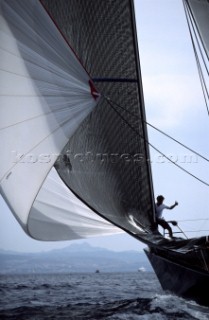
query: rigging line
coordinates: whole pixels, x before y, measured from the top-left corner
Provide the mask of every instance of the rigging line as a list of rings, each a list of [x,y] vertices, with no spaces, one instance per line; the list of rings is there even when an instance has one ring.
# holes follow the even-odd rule
[[[209,229],[205,229],[207,230],[185,230],[185,232],[190,233],[204,232],[209,232]]]
[[[205,80],[203,75],[202,70],[200,66],[199,59],[197,62],[198,66],[199,64],[198,68],[199,78],[200,76],[200,81],[203,93],[204,98],[207,111],[207,112],[209,116],[209,109],[207,100],[208,102],[209,100],[209,95]]]
[[[208,221],[209,219],[207,218],[199,218],[201,219],[197,218],[199,219],[190,219],[182,220],[178,220],[178,222],[182,222],[195,221]]]
[[[201,85],[203,93],[206,106],[208,113],[209,115],[208,105],[207,101],[209,101],[209,95],[206,83],[203,72],[201,66],[198,55],[195,48],[194,49],[195,55],[197,66],[198,71]]]
[[[105,96],[104,97],[110,101],[118,107],[125,111],[129,114],[138,119],[138,118],[146,124],[148,125],[157,131],[166,136],[180,145],[190,151],[197,155],[206,161],[209,162],[209,159],[208,159],[204,156],[194,150],[189,147],[188,147],[179,141],[169,135],[156,127],[140,117],[139,115],[136,115],[128,110],[127,110],[120,105],[109,98]]]
[[[129,124],[126,120],[117,110],[111,103],[112,102],[108,99],[106,99],[108,103],[112,108],[126,124],[142,139],[155,150],[168,160],[170,162],[186,173],[194,178],[203,184],[209,187],[209,183],[199,178],[182,167],[168,157],[153,145],[144,137],[133,127]]]
[[[208,183],[205,181],[199,178],[182,167],[168,157],[164,154],[158,149],[150,143],[147,141],[146,141],[150,146],[164,157],[169,161],[179,168],[180,169],[194,178],[205,185],[209,187],[209,183]]]
[[[162,134],[166,136],[177,143],[185,148],[190,151],[197,155],[206,161],[209,162],[209,158],[208,160],[205,156],[203,156],[199,153],[187,146],[182,143],[169,135],[166,133],[162,131],[156,127],[151,124],[146,122],[147,121],[143,121],[151,127],[158,131]]]
[[[198,70],[199,76],[202,89],[202,90],[204,97],[206,107],[208,115],[209,115],[209,109],[207,100],[208,102],[209,100],[209,94],[208,89],[206,83],[206,81],[204,77],[198,57],[197,56],[197,61],[196,59]]]
[[[195,20],[188,2],[186,2],[185,7],[185,12],[187,20],[188,27],[190,32],[190,34],[192,41],[193,46],[195,47],[191,30],[191,27],[189,26],[192,26],[193,32],[195,36],[196,42],[198,46],[200,54],[201,54],[202,60],[204,64],[206,70],[209,76],[209,71],[207,65],[207,64],[203,55],[203,54],[202,50],[200,46],[200,41],[201,41],[203,44],[200,33],[198,38],[197,34],[198,30],[198,28],[195,22]],[[190,19],[188,21],[188,16],[189,18]],[[203,45],[204,50],[206,51],[204,47]],[[190,23],[189,25],[189,21],[190,20]],[[207,57],[207,52],[206,55]],[[195,27],[196,25],[196,29]],[[199,39],[201,40],[199,41]]]
[[[201,85],[205,102],[208,114],[209,116],[209,112],[207,100],[209,100],[209,95],[207,87],[206,82],[202,69],[199,57],[193,40],[192,33],[190,32],[191,39],[195,56],[198,71]],[[203,56],[202,55],[202,59],[205,64],[205,68],[207,72],[208,71],[207,68],[205,61]],[[199,47],[199,51],[201,52],[201,50]],[[196,41],[198,41],[197,39]],[[192,22],[191,23],[192,25]]]
[[[203,93],[207,110],[209,116],[209,114],[208,105],[206,100],[205,93],[206,90],[207,96],[208,94],[207,88],[204,77],[199,60],[196,48],[195,49],[195,44],[193,38],[191,29],[189,21],[189,17],[190,19],[191,24],[193,27],[193,24],[191,20],[192,13],[190,13],[190,8],[188,3],[184,1],[183,0],[184,9],[189,31],[192,44],[196,60],[198,71],[202,88]],[[203,55],[202,58],[205,65],[206,70],[208,71],[205,62]],[[204,83],[205,91],[204,91],[203,84]],[[202,53],[201,49],[199,47],[200,52]],[[196,34],[196,33],[193,29],[195,36]],[[196,38],[196,40],[198,44],[198,40]]]
[[[196,60],[197,62],[198,60],[199,64],[201,70],[201,64],[200,64],[197,51],[195,45],[193,38],[191,29],[190,25],[192,25],[193,29],[193,31],[196,37],[196,41],[199,46],[199,43],[196,33],[196,32],[194,28],[194,23],[193,21],[194,19],[192,13],[190,12],[191,10],[188,4],[186,9],[186,4],[184,5],[185,9],[185,13],[187,21],[189,31],[193,48],[193,49],[195,53]],[[203,57],[201,48],[199,47],[199,50],[201,54],[203,62],[204,62],[205,68],[208,74],[209,74],[209,73],[204,57]],[[190,19],[190,24],[189,21],[189,17]],[[203,74],[202,71],[201,73]],[[192,19],[193,17],[193,20]]]

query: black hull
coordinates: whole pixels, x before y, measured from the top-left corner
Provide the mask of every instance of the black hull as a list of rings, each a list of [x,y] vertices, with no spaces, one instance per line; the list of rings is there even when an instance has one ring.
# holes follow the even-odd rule
[[[168,290],[173,293],[184,298],[193,300],[202,305],[209,306],[209,298],[208,294],[209,282],[209,273],[203,271],[199,271],[186,266],[182,265],[153,252],[146,249],[145,252],[158,278],[161,285],[164,290]],[[176,261],[178,261],[178,255],[176,255]]]

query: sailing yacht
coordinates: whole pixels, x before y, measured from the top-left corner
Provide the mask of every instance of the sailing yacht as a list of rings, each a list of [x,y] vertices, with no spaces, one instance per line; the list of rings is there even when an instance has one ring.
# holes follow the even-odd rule
[[[187,239],[180,237],[170,240],[157,230],[155,221],[154,196],[144,99],[133,0],[58,0],[9,0],[0,0],[1,20],[0,36],[1,40],[1,123],[0,144],[2,148],[0,171],[1,183],[1,193],[12,212],[26,233],[33,238],[47,241],[72,240],[98,235],[106,235],[124,231],[147,246],[146,253],[158,277],[162,287],[184,297],[191,298],[203,304],[209,305],[208,297],[202,292],[209,287],[209,244],[207,236]],[[184,4],[188,14],[188,19],[193,18],[207,56],[209,49],[208,33],[209,1],[184,0]]]

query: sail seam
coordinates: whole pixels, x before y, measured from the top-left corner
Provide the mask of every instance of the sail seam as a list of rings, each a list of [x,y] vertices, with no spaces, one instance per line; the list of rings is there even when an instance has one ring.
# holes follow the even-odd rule
[[[13,127],[20,124],[37,119],[43,117],[53,114],[58,113],[65,110],[69,110],[69,104],[68,102],[66,107],[64,107],[54,110],[44,113],[37,115],[33,117],[29,118],[26,119],[12,124],[5,127],[1,127],[0,130],[1,132],[1,130],[5,130],[11,127]],[[71,108],[71,113],[73,109],[76,109],[76,105],[74,108]],[[46,95],[43,97],[50,97],[51,95],[50,96],[46,96]],[[26,95],[24,95],[24,97],[29,97]],[[21,95],[20,95],[21,97],[23,96]],[[35,97],[37,97],[36,95]]]
[[[9,176],[11,174],[11,170],[19,163],[23,160],[26,155],[37,147],[45,140],[53,134],[58,130],[64,125],[69,122],[70,117],[69,117],[63,121],[64,122],[59,123],[59,125],[52,131],[40,141],[34,145],[31,149],[27,151],[23,154],[21,156],[18,160],[18,161],[14,162],[16,163],[10,167],[7,171],[0,179],[0,183],[2,182],[4,178]]]

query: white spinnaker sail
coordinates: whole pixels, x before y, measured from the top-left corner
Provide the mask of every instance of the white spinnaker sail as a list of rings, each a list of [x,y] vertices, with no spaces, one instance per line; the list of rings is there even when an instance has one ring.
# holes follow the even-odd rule
[[[188,2],[192,11],[193,16],[195,20],[195,22],[198,28],[199,33],[203,43],[208,59],[209,59],[209,7],[208,0],[188,0]]]
[[[79,125],[97,104],[92,94],[89,84],[89,76],[59,31],[38,0],[5,1],[0,0],[0,90],[1,99],[0,118],[0,144],[1,148],[0,169],[1,193],[16,217],[25,231],[32,236],[47,240],[55,239],[59,241],[59,236],[52,235],[51,228],[47,229],[47,223],[42,230],[33,229],[33,221],[38,221],[33,212],[39,212],[39,216],[42,222],[45,214],[41,215],[40,210],[45,210],[46,206],[40,204],[43,193],[47,196],[48,204],[58,197],[56,188],[47,190],[51,177],[47,178],[49,173],[62,149]],[[50,214],[49,205],[47,211],[49,221],[53,220],[60,226],[63,220],[59,215],[62,205],[61,200],[58,204],[53,207],[53,219],[49,219]],[[60,240],[69,238],[78,238],[82,233],[70,233],[68,228],[64,236],[64,226],[63,225],[63,232],[59,230]],[[69,207],[70,212],[64,223],[69,225],[73,209]],[[65,210],[67,210],[67,205],[72,206],[72,200],[69,196],[69,201],[65,199]],[[46,178],[44,186],[44,192],[40,189]],[[107,222],[101,220],[100,227]],[[35,200],[40,190],[37,204]],[[78,211],[80,206],[77,202],[76,206]],[[55,211],[58,216],[54,220]],[[90,214],[96,215],[88,209]],[[30,210],[32,218],[30,222]]]
[[[52,168],[39,193],[34,203],[29,216],[28,223],[28,230],[30,235],[36,239],[47,240],[64,240],[84,238],[99,235],[106,235],[124,232],[121,229],[117,228],[96,214],[83,203],[67,188],[58,175],[55,169]]]

